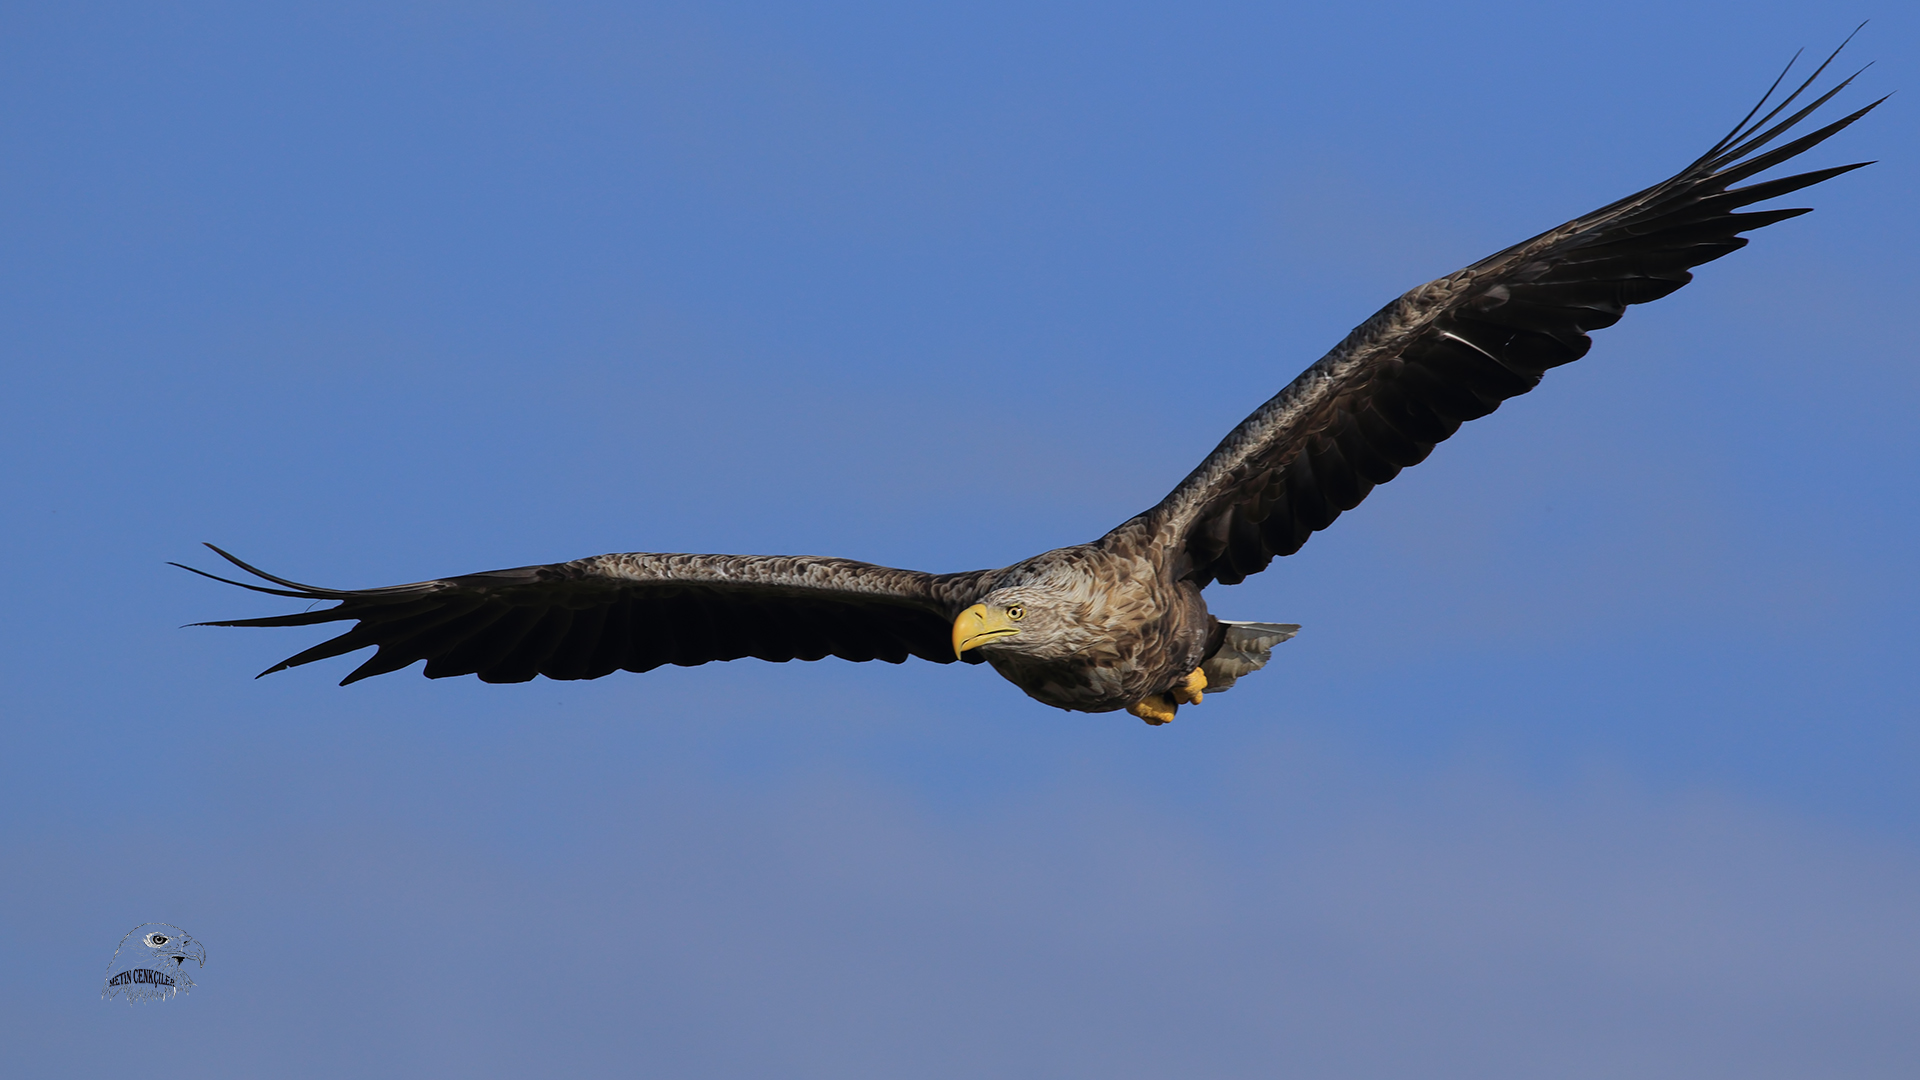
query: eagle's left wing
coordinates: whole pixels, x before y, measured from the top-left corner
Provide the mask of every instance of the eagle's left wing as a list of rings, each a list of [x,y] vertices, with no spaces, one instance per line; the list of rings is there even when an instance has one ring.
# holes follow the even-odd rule
[[[1808,212],[1792,208],[1736,213],[1742,207],[1815,184],[1869,163],[1833,167],[1739,187],[1730,186],[1797,155],[1839,132],[1877,105],[1879,101],[1772,150],[1761,151],[1845,87],[1848,79],[1776,124],[1775,119],[1820,75],[1832,58],[1767,115],[1754,119],[1773,91],[1726,138],[1674,177],[1416,289],[1382,309],[1242,423],[1146,518],[1156,534],[1185,549],[1187,577],[1199,583],[1236,583],[1290,553],[1405,467],[1418,463],[1462,424],[1533,388],[1547,369],[1579,359],[1591,345],[1587,332],[1616,323],[1626,306],[1661,298],[1691,281],[1689,268],[1724,256],[1748,243],[1737,234]]]
[[[260,592],[312,601],[337,601],[336,606],[286,615],[196,624],[271,628],[353,621],[348,631],[271,666],[262,675],[369,647],[378,651],[342,680],[342,685],[425,661],[428,678],[475,674],[486,682],[522,682],[541,674],[553,679],[595,679],[617,670],[645,671],[664,664],[689,666],[750,656],[778,662],[836,657],[901,663],[910,655],[940,663],[955,662],[950,624],[985,591],[993,571],[937,575],[825,557],[624,553],[363,590],[324,589],[275,577],[209,544],[222,557],[278,588],[236,581],[175,563],[192,572]]]

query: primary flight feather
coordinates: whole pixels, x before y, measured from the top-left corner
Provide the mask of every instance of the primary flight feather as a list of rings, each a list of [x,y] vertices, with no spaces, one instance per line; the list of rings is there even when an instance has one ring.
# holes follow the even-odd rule
[[[986,662],[1036,700],[1067,710],[1129,712],[1155,725],[1262,665],[1297,625],[1226,622],[1210,615],[1201,592],[1207,585],[1238,583],[1302,544],[1469,421],[1532,389],[1548,369],[1579,359],[1590,346],[1589,332],[1615,323],[1627,306],[1664,297],[1692,280],[1690,270],[1747,244],[1740,234],[1805,213],[1806,209],[1741,210],[1861,167],[1866,161],[1734,186],[1819,144],[1873,109],[1878,101],[1787,142],[1774,144],[1851,82],[1850,77],[1784,117],[1832,61],[1833,56],[1762,116],[1781,80],[1725,138],[1674,177],[1415,289],[1381,309],[1239,425],[1162,502],[1091,543],[1062,548],[998,569],[936,575],[825,557],[626,553],[362,590],[326,589],[287,581],[213,549],[270,587],[195,572],[260,592],[338,605],[295,614],[200,624],[265,627],[354,622],[352,629],[278,663],[265,674],[370,647],[377,651],[342,680],[346,684],[424,661],[428,678],[475,674],[487,682],[597,678],[611,673],[743,658]]]

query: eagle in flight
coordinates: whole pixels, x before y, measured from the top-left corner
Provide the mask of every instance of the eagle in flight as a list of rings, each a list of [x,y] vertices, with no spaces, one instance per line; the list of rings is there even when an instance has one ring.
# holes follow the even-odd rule
[[[487,682],[598,678],[612,673],[744,658],[984,662],[1041,703],[1086,713],[1125,710],[1154,725],[1260,666],[1297,625],[1225,622],[1211,615],[1202,593],[1209,584],[1234,585],[1288,554],[1473,419],[1534,388],[1547,370],[1579,359],[1590,348],[1589,332],[1616,323],[1628,306],[1660,299],[1691,281],[1690,269],[1744,247],[1743,233],[1808,212],[1804,209],[1741,210],[1870,164],[1861,162],[1734,186],[1812,148],[1853,123],[1881,102],[1774,145],[1852,81],[1848,78],[1786,116],[1839,50],[1763,116],[1786,73],[1726,137],[1673,177],[1421,286],[1386,305],[1242,422],[1162,501],[1092,542],[1048,551],[1005,568],[936,575],[829,557],[622,553],[370,589],[338,590],[293,583],[212,549],[268,586],[195,572],[256,591],[337,605],[301,613],[199,624],[274,628],[350,621],[351,629],[268,668],[266,674],[374,646],[378,650],[343,679],[342,685],[424,661],[429,679],[472,674]]]

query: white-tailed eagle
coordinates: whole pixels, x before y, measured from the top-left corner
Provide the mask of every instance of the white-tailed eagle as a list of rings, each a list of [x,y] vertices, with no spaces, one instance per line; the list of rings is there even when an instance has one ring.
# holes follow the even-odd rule
[[[1090,543],[1056,549],[1001,569],[934,575],[827,557],[625,553],[370,589],[338,590],[293,583],[214,550],[270,586],[216,579],[297,600],[339,602],[322,610],[201,625],[278,627],[351,621],[351,629],[270,667],[269,673],[370,647],[376,649],[342,684],[423,662],[429,679],[472,674],[487,682],[598,678],[612,673],[738,659],[985,661],[1036,700],[1067,710],[1130,712],[1155,725],[1266,662],[1269,648],[1298,629],[1290,624],[1232,623],[1212,617],[1201,593],[1209,584],[1236,584],[1302,544],[1473,419],[1534,388],[1546,371],[1584,356],[1591,332],[1617,322],[1628,306],[1660,299],[1691,281],[1690,269],[1744,247],[1743,233],[1805,213],[1807,209],[1743,209],[1869,164],[1842,165],[1735,186],[1826,141],[1876,106],[1878,101],[1796,138],[1791,131],[1848,84],[1850,78],[1789,113],[1834,57],[1763,115],[1781,79],[1731,133],[1675,176],[1406,293],[1373,315],[1238,426],[1164,500]]]

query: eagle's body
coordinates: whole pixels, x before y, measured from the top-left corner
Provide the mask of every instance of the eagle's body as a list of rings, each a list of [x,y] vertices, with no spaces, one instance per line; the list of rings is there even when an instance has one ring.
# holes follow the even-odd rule
[[[1151,696],[1166,693],[1200,666],[1219,642],[1220,624],[1209,613],[1199,587],[1179,573],[1179,552],[1159,542],[1145,515],[1131,520],[1096,542],[1047,552],[998,572],[982,603],[1023,603],[1045,650],[1015,650],[988,645],[980,647],[993,668],[1038,701],[1064,709],[1097,713],[1127,708]],[[1058,625],[1037,625],[1043,618]]]
[[[1873,108],[1873,104],[1771,150],[1765,149],[1846,86],[1848,79],[1783,119],[1776,119],[1827,66],[1756,120],[1767,99],[1707,154],[1670,179],[1413,290],[1387,305],[1241,423],[1160,503],[1093,542],[1052,550],[1002,569],[935,575],[832,558],[628,553],[366,590],[331,590],[296,584],[226,558],[282,588],[244,587],[303,599],[341,601],[335,608],[213,625],[288,626],[355,620],[356,627],[268,669],[275,671],[374,645],[377,652],[342,681],[351,682],[424,660],[427,677],[475,674],[489,682],[584,678],[736,658],[985,661],[1031,696],[1057,708],[1094,712],[1126,709],[1154,724],[1267,662],[1267,649],[1299,629],[1289,624],[1229,623],[1210,615],[1201,591],[1211,583],[1235,584],[1297,548],[1460,427],[1537,384],[1546,370],[1584,356],[1591,331],[1617,322],[1627,306],[1660,298],[1691,281],[1690,269],[1746,245],[1740,234],[1808,211],[1740,209],[1861,167],[1849,164],[1739,187],[1732,185],[1821,143]]]

